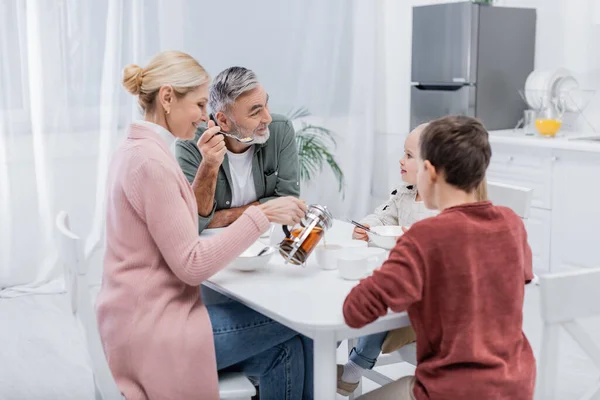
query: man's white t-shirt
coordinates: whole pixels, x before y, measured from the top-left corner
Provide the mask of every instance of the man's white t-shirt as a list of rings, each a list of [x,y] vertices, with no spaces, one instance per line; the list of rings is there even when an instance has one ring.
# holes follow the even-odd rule
[[[254,155],[254,146],[250,146],[244,153],[237,154],[227,151],[232,181],[232,199],[231,206],[232,208],[244,206],[256,201],[257,197],[256,190],[252,174],[252,163]]]

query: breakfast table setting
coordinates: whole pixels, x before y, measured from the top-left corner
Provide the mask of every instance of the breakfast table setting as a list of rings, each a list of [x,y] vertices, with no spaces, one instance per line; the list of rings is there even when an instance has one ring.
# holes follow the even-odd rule
[[[407,313],[389,313],[363,328],[355,329],[348,327],[344,320],[342,309],[345,298],[360,279],[368,276],[387,259],[389,251],[395,242],[399,230],[384,230],[378,233],[374,230],[368,234],[372,242],[352,240],[354,225],[348,222],[334,219],[324,206],[310,206],[305,219],[295,227],[284,227],[272,224],[268,232],[264,235],[228,266],[203,283],[205,287],[236,301],[312,339],[314,344],[314,399],[319,400],[336,399],[336,354],[338,345],[341,341],[411,325]],[[204,230],[201,237],[209,237],[218,233],[221,229]],[[374,246],[375,241],[387,248]]]

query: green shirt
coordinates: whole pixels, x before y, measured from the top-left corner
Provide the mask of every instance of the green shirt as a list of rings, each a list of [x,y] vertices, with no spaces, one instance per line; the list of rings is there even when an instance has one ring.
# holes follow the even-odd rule
[[[280,115],[272,114],[272,121],[269,126],[270,137],[266,143],[254,146],[254,155],[252,163],[252,174],[258,200],[261,204],[276,197],[291,196],[299,197],[300,193],[298,152],[295,137],[295,132],[291,121]],[[231,176],[227,154],[219,169],[216,186],[213,210],[209,216],[205,217],[199,216],[199,232],[203,231],[213,218],[215,211],[230,208],[232,199]],[[200,127],[193,141],[178,141],[176,145],[176,158],[188,181],[192,184],[200,164],[202,157],[196,143],[206,128]]]

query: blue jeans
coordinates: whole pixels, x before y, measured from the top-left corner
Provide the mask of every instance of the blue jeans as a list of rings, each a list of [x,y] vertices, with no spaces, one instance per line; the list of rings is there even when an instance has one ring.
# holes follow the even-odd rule
[[[230,301],[207,306],[213,330],[218,370],[244,372],[247,376],[259,378],[260,400],[313,400],[313,346],[311,340],[235,301]]]
[[[366,369],[372,369],[374,366],[381,352],[384,341],[387,335],[387,332],[382,332],[358,338],[358,345],[354,348],[353,348],[350,354],[349,359],[356,364]]]

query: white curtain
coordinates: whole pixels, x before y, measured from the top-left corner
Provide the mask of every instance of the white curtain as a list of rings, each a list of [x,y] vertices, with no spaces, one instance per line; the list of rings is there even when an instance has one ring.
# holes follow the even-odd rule
[[[344,200],[338,191],[332,174],[326,171],[312,182],[303,184],[303,194],[308,201],[328,205],[336,217],[349,216],[359,217],[367,211],[373,170],[374,102],[376,9],[379,3],[368,0],[263,0],[259,2],[240,0],[219,1],[167,0],[98,1],[90,0],[0,0],[0,196],[0,298],[30,293],[55,293],[63,290],[62,274],[56,263],[54,217],[62,208],[70,213],[74,229],[85,240],[88,252],[102,237],[106,169],[111,153],[122,139],[128,122],[139,117],[135,102],[120,86],[122,66],[131,62],[143,65],[159,50],[176,49],[191,53],[213,76],[231,65],[242,65],[254,70],[269,93],[272,112],[285,113],[295,108],[306,107],[312,113],[311,120],[333,130],[338,136],[338,147],[335,155],[345,175],[346,183]],[[99,277],[98,256],[94,271]]]
[[[73,0],[2,0],[0,4],[0,184],[0,297],[9,297],[30,293],[55,293],[63,290],[62,272],[56,262],[54,218],[58,211],[64,209],[71,213],[74,229],[90,242],[100,240],[102,232],[104,185],[107,164],[112,150],[123,136],[123,129],[132,117],[132,99],[120,88],[120,72],[125,62],[131,61],[132,43],[138,38],[136,53],[141,63],[149,57],[138,50],[158,51],[159,46],[142,46],[139,39],[143,26],[127,24],[135,14],[140,22],[147,12],[140,2]]]

